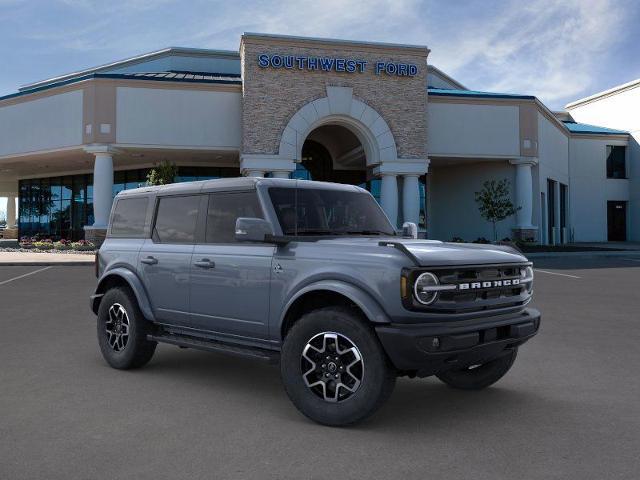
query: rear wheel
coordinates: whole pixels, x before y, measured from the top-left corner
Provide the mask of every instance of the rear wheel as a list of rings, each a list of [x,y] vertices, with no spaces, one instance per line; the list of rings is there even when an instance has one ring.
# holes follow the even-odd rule
[[[150,361],[155,351],[157,343],[147,340],[146,336],[150,331],[150,324],[144,317],[137,304],[135,297],[128,289],[117,287],[107,291],[101,300],[98,312],[97,327],[98,341],[102,355],[110,366],[117,369],[129,369],[141,367]]]
[[[365,320],[348,308],[340,307],[328,307],[305,314],[289,331],[283,344],[281,360],[281,373],[286,392],[296,407],[309,418],[319,423],[334,426],[342,426],[362,421],[377,411],[392,393],[395,384],[396,372],[390,364],[375,334]]]
[[[502,378],[511,368],[517,356],[517,348],[515,348],[498,358],[482,364],[472,366],[457,370],[450,370],[436,375],[439,379],[452,388],[467,390],[478,390],[483,389],[493,384]]]

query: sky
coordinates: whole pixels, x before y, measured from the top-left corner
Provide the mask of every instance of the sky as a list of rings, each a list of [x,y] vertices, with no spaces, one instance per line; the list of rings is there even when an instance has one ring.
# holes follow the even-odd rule
[[[470,89],[535,95],[552,110],[560,109],[568,102],[635,79],[640,78],[640,2],[635,0],[502,0],[498,1],[444,0],[290,0],[226,1],[204,0],[0,0],[0,95],[14,92],[21,85],[171,46],[237,50],[242,32],[259,32],[424,45],[431,49],[428,61],[453,77]]]

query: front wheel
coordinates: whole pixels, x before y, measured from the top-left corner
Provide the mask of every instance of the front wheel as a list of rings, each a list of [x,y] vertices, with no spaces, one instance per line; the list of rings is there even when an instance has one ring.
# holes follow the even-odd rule
[[[396,374],[371,327],[361,317],[351,310],[343,307],[328,307],[305,314],[291,329],[286,336],[282,349],[281,360],[281,374],[286,392],[296,407],[309,418],[324,425],[341,426],[352,424],[363,420],[378,410],[391,394],[395,385]]]
[[[443,372],[436,375],[439,379],[452,388],[467,390],[478,390],[483,389],[493,384],[502,378],[511,368],[517,356],[517,348],[514,348],[505,354],[495,359],[479,365],[474,365],[461,369]]]

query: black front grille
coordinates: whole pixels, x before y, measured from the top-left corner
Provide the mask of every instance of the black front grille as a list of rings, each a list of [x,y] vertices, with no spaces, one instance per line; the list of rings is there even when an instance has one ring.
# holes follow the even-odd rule
[[[437,268],[431,268],[427,270],[433,273],[438,277],[440,285],[454,285],[457,289],[440,291],[436,300],[433,304],[422,308],[414,300],[414,306],[424,310],[440,313],[459,313],[490,310],[524,305],[530,300],[531,294],[528,285],[524,284],[495,286],[495,282],[504,282],[505,280],[520,279],[521,270],[526,264],[510,265],[472,266]],[[413,280],[421,273],[428,269],[415,272]],[[483,286],[490,282],[491,286]]]

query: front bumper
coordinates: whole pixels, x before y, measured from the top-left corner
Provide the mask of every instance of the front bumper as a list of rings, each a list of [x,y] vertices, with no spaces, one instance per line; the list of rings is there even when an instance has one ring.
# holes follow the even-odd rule
[[[531,308],[515,314],[502,315],[478,320],[468,320],[457,322],[426,324],[389,324],[376,327],[377,335],[395,367],[402,373],[416,374],[419,378],[448,370],[485,362],[498,357],[507,351],[524,343],[538,332],[540,321],[540,312]]]

